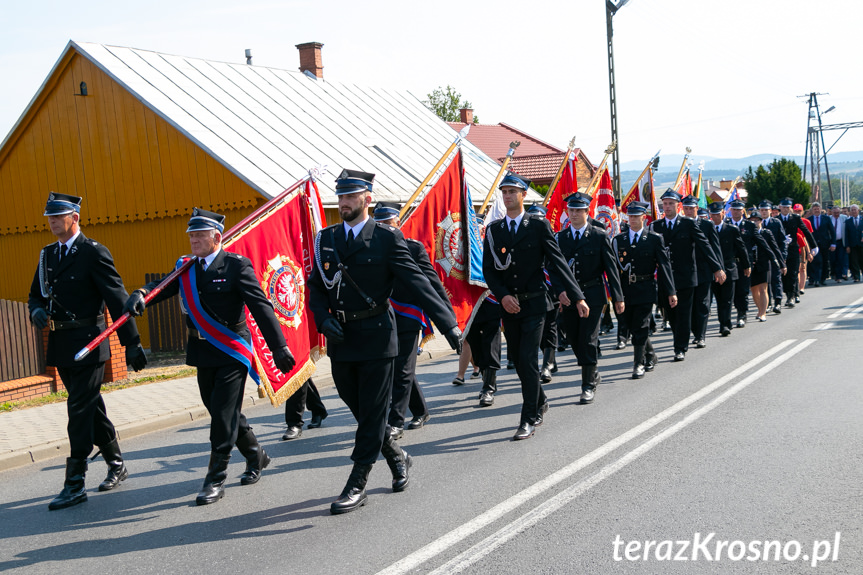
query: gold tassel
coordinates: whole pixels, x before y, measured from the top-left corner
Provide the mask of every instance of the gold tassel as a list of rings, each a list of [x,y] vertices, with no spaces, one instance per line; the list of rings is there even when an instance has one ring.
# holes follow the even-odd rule
[[[257,388],[258,393],[258,397],[262,399],[266,397],[266,394],[263,385],[259,385]]]

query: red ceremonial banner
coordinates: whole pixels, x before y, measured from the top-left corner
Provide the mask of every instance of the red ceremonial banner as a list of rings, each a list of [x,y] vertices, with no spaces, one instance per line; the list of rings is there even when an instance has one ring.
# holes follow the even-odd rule
[[[589,208],[589,215],[605,224],[609,237],[619,234],[619,216],[613,194],[611,177],[606,167],[601,174],[599,184],[596,192],[592,198]]]
[[[569,225],[569,221],[566,207],[566,200],[569,196],[578,191],[575,153],[573,152],[567,160],[567,164],[558,182],[546,207],[547,209],[546,218],[550,221],[553,231],[557,232]]]
[[[273,405],[277,406],[291,396],[315,372],[314,362],[324,353],[323,340],[309,314],[307,280],[314,268],[314,235],[307,183],[305,192],[294,192],[277,208],[258,219],[226,247],[229,251],[246,256],[251,260],[261,286],[273,305],[288,346],[297,361],[295,368],[288,374],[283,374],[273,363],[272,354],[254,318],[247,311],[247,319],[252,337],[252,344],[258,360],[262,383]]]
[[[469,283],[469,260],[466,194],[459,150],[442,175],[401,227],[403,234],[422,243],[448,295],[461,330],[466,331],[476,304],[488,289]]]

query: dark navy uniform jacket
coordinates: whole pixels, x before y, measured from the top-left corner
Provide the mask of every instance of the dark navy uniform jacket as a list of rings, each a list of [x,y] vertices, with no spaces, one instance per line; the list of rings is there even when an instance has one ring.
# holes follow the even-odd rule
[[[441,331],[446,332],[458,325],[450,306],[445,303],[413,259],[403,235],[398,229],[369,219],[349,249],[343,223],[330,226],[320,232],[317,239],[319,260],[308,284],[310,291],[310,307],[319,330],[328,317],[338,318],[339,312],[366,312],[370,306],[351,283],[344,276],[329,289],[320,275],[324,274],[328,282],[333,281],[339,269],[339,262],[347,268],[347,273],[377,306],[385,306],[385,312],[373,316],[341,323],[346,339],[341,343],[328,342],[328,354],[334,361],[358,361],[396,357],[398,353],[398,344],[395,314],[388,302],[397,279],[415,296],[414,303],[423,309]]]
[[[274,350],[287,345],[271,303],[262,289],[250,260],[244,256],[222,249],[204,272],[200,263],[196,262],[196,283],[201,305],[214,319],[247,341],[251,341],[250,331],[246,321],[245,307],[249,310],[269,347]],[[239,362],[208,342],[190,334],[187,344],[186,364],[199,367],[219,367]],[[180,280],[171,283],[147,305],[152,305],[179,293]],[[160,280],[156,280],[143,287],[146,294],[157,286]],[[193,323],[188,316],[186,321],[188,328],[195,328]]]
[[[724,268],[727,275],[727,280],[738,280],[740,275],[740,268],[745,269],[750,267],[750,260],[748,250],[738,227],[734,225],[728,220],[724,220],[718,234]]]
[[[674,278],[675,288],[680,290],[697,286],[697,271],[695,254],[697,250],[709,267],[712,273],[719,271],[722,267],[717,256],[713,251],[704,233],[694,220],[679,214],[672,229],[668,229],[667,220],[663,218],[652,223],[651,230],[663,236],[664,243],[667,248]]]
[[[740,230],[742,239],[747,248],[750,260],[754,262],[758,260],[760,256],[759,252],[766,252],[769,254],[771,251],[763,235],[759,233],[755,223],[743,219],[741,225],[737,228]],[[733,226],[737,225],[731,219],[725,222]]]
[[[780,215],[777,219],[781,222],[786,234],[790,235],[792,241],[787,247],[788,251],[794,254],[799,254],[799,250],[797,242],[797,231],[800,230],[803,234],[810,249],[818,247],[814,236],[802,222],[802,218],[798,215],[793,213],[786,216]]]
[[[106,303],[112,318],[119,318],[128,295],[108,249],[80,233],[67,254],[61,261],[59,242],[44,247],[45,269],[45,278],[59,305],[42,296],[38,268],[31,286],[28,303],[30,311],[37,307],[44,308],[54,321],[70,321],[72,313],[78,321],[95,318],[104,312]],[[105,320],[101,324],[49,332],[47,356],[47,364],[56,367],[68,367],[97,364],[106,361],[110,356],[109,339],[105,339],[97,349],[79,362],[74,361],[74,355],[101,333],[106,325]],[[118,329],[118,336],[123,346],[138,345],[140,339],[135,322],[131,319]]]
[[[769,248],[766,253],[759,253],[755,262],[753,262],[753,270],[758,271],[763,271],[767,269],[768,264],[776,265],[780,269],[786,266],[784,257],[781,250],[776,243],[774,236],[770,230],[762,228],[760,232]]]
[[[769,220],[764,220],[762,224],[762,228],[770,231],[774,239],[775,243],[780,250],[781,254],[781,261],[784,261],[787,257],[787,247],[785,243],[785,235],[786,233],[782,223],[781,217],[774,217],[770,216]]]
[[[449,298],[430,260],[423,244],[415,239],[405,238],[407,246],[412,258],[419,268],[428,279],[434,289],[448,308],[454,314]],[[396,278],[391,298],[398,303],[413,305],[422,309],[420,302],[410,285]],[[422,326],[420,322],[400,314],[396,313],[397,332],[401,333],[420,330]]]
[[[483,275],[490,289],[501,306],[501,314],[513,315],[519,317],[546,313],[550,308],[550,302],[545,296],[546,291],[544,265],[547,270],[554,290],[558,295],[566,290],[571,302],[586,299],[562,255],[556,242],[549,222],[542,216],[525,213],[513,239],[507,225],[506,217],[487,225],[483,254]],[[502,300],[507,295],[518,297],[521,310],[516,314],[507,314],[502,305]],[[498,262],[505,269],[498,269]]]
[[[664,296],[676,295],[676,288],[667,252],[662,237],[646,228],[642,228],[637,244],[632,245],[629,238],[630,230],[616,235],[612,243],[621,267],[620,281],[626,305],[651,304],[657,302],[657,278]]]
[[[720,251],[719,239],[714,224],[709,220],[698,219],[697,224],[705,234],[718,260]],[[712,282],[714,278],[709,265],[700,252],[696,254],[697,270],[697,285]]]
[[[597,227],[588,224],[577,245],[573,236],[572,228],[567,228],[557,233],[555,237],[564,258],[572,269],[579,286],[585,294],[588,306],[592,308],[606,305],[606,294],[603,281],[603,272],[607,275],[612,302],[623,301],[623,293],[621,289],[617,263],[610,241],[605,232]]]

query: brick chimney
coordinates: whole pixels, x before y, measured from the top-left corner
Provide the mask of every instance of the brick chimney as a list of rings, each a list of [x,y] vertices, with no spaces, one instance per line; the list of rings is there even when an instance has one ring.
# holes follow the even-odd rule
[[[474,124],[473,113],[473,109],[469,108],[462,108],[459,110],[460,114],[460,119],[462,123],[469,124]]]
[[[321,52],[322,43],[314,42],[307,43],[296,45],[296,47],[299,51],[300,59],[300,71],[305,72],[309,72],[318,78],[323,79],[323,68]]]

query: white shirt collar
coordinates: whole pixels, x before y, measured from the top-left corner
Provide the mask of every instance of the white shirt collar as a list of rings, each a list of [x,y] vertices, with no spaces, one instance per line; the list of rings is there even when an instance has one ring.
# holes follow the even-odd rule
[[[62,247],[62,246],[66,244],[67,250],[70,250],[77,238],[80,234],[80,229],[66,242],[60,242],[58,239],[58,245]]]
[[[358,238],[365,224],[369,218],[366,213],[366,217],[360,222],[352,227],[345,222],[343,222],[344,229],[346,238],[349,231],[353,229],[354,237]]]
[[[644,231],[643,227],[641,230],[637,231],[637,232],[631,229],[630,230],[630,234],[629,238],[631,243],[633,243],[634,242],[636,237],[640,237],[641,235]]]
[[[209,268],[212,264],[214,260],[222,250],[221,245],[220,245],[218,249],[209,255],[204,258],[202,258],[206,263],[207,268]]]
[[[666,218],[666,224],[672,226],[676,224],[677,216],[673,217],[675,218],[670,219]]]
[[[580,235],[580,237],[584,235],[585,231],[588,229],[589,223],[584,223],[586,224],[579,229],[575,229],[574,227],[570,226],[572,230],[573,238],[575,238],[575,235],[577,231]]]
[[[510,222],[515,220],[516,224],[516,230],[520,226],[524,216],[525,212],[524,209],[516,218],[512,218],[508,215],[505,217],[508,230],[511,226]]]

